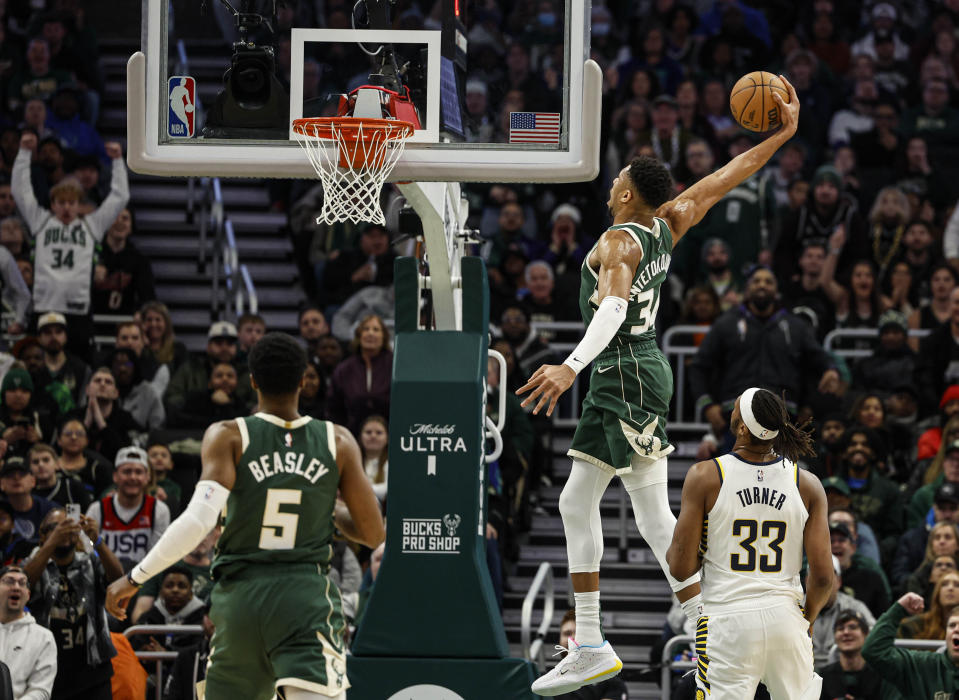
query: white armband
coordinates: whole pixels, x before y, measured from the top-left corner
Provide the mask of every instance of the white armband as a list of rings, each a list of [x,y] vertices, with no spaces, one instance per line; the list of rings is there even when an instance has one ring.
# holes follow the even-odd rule
[[[185,511],[169,526],[155,546],[147,554],[142,561],[135,566],[128,576],[133,582],[141,584],[178,562],[197,547],[216,525],[231,491],[219,483],[211,480],[201,480],[196,485],[192,498]]]
[[[589,325],[583,338],[567,359],[563,362],[577,374],[606,348],[626,318],[627,308],[627,301],[621,298],[613,296],[606,296],[601,302]]]

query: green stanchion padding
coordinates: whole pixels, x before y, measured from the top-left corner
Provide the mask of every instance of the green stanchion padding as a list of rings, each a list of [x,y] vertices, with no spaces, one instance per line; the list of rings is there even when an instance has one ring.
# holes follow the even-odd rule
[[[530,691],[530,685],[538,674],[531,663],[521,659],[476,659],[358,658],[354,656],[349,658],[347,672],[352,687],[348,691],[348,700],[531,700],[538,697]],[[396,629],[395,637],[398,644],[404,640],[407,630]],[[424,622],[424,627],[430,627],[430,622]]]
[[[488,332],[489,304],[488,286],[485,262],[479,257],[470,256],[462,259],[461,263],[462,285],[462,327],[465,332],[474,332],[481,333],[485,338]]]
[[[414,257],[397,257],[394,262],[395,315],[394,328],[396,333],[413,332],[417,330],[419,318],[418,262]]]
[[[508,654],[508,646],[488,572],[485,541],[486,469],[484,461],[483,408],[488,339],[484,333],[436,332],[397,333],[395,349],[391,397],[386,553],[353,647],[356,656],[502,658]]]

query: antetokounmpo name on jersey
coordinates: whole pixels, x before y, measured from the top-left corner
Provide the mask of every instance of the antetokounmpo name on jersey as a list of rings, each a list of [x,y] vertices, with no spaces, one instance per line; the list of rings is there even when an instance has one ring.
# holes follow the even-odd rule
[[[281,474],[296,474],[313,483],[330,471],[324,464],[315,458],[311,458],[304,468],[306,454],[290,451],[283,453],[275,451],[271,454],[263,454],[257,459],[249,461],[247,465],[253,476],[258,483],[269,477]]]
[[[671,262],[671,254],[665,253],[653,260],[644,267],[632,286],[631,292],[631,296],[641,293],[648,284],[658,275],[667,271]]]

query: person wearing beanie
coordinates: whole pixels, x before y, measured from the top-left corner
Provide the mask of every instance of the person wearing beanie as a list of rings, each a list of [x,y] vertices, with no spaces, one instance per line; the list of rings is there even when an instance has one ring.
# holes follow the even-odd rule
[[[4,376],[0,386],[0,437],[7,442],[8,448],[7,454],[25,457],[32,445],[52,435],[57,416],[51,414],[48,408],[39,406],[33,399],[34,385],[29,372],[18,362]]]
[[[773,265],[778,277],[785,281],[798,278],[799,273],[795,265],[802,251],[811,244],[818,244],[826,248],[828,254],[839,255],[838,268],[840,279],[847,272],[855,261],[869,256],[865,225],[855,199],[843,190],[842,177],[833,165],[823,165],[816,170],[811,183],[807,203],[786,218],[774,251]],[[830,238],[840,225],[844,226],[846,240],[841,248],[834,250],[830,248]]]
[[[877,393],[885,400],[906,380],[912,377],[916,364],[916,356],[907,343],[907,319],[902,313],[893,309],[889,309],[880,315],[878,324],[879,334],[879,341],[870,357],[863,358],[855,364],[853,374],[853,388]]]

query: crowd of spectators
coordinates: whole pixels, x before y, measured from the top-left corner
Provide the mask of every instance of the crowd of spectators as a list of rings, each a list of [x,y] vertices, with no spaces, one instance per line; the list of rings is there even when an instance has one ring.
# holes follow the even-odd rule
[[[604,71],[600,177],[571,185],[469,185],[464,188],[489,272],[493,347],[506,357],[506,375],[490,364],[488,410],[496,420],[497,392],[508,391],[502,455],[489,469],[488,558],[500,602],[504,575],[551,473],[550,422],[523,410],[512,393],[538,365],[559,359],[551,345],[571,332],[542,324],[578,320],[579,267],[608,222],[605,193],[623,165],[641,154],[667,162],[681,191],[763,138],[740,129],[727,110],[729,88],[745,72],[764,68],[788,76],[803,103],[798,134],[764,170],[732,190],[676,248],[656,322],[660,330],[694,324],[683,420],[709,424],[697,450],[704,459],[729,447],[728,421],[735,397],[755,383],[783,393],[791,411],[816,431],[817,454],[802,465],[821,478],[828,497],[837,589],[812,631],[817,663],[826,680],[823,697],[882,697],[907,681],[868,673],[868,664],[882,657],[866,638],[877,618],[884,638],[945,639],[959,598],[959,116],[959,4],[955,0],[768,2],[729,0],[595,1],[591,11],[591,54]],[[189,499],[197,474],[197,440],[206,424],[255,411],[245,357],[269,324],[256,314],[210,325],[204,353],[188,353],[154,284],[150,261],[136,246],[137,201],[131,200],[122,148],[97,131],[103,88],[96,36],[77,1],[9,3],[0,22],[0,277],[12,344],[0,357],[0,564],[0,653],[18,639],[34,654],[31,668],[11,668],[15,688],[41,687],[57,698],[110,696],[110,688],[146,684],[129,645],[110,628],[102,607],[105,584],[139,560]],[[319,191],[313,182],[271,183],[273,208],[286,212],[305,297],[297,330],[310,359],[299,406],[302,414],[335,420],[356,434],[368,476],[381,503],[387,500],[393,261],[412,249],[396,225],[315,224]],[[509,111],[562,110],[563,5],[552,0],[484,0],[466,14],[470,56],[465,85],[465,138],[476,143],[508,141]],[[148,585],[133,604],[133,620],[210,625],[207,610],[214,531],[197,550]],[[359,619],[380,556],[339,546],[333,563],[348,613]],[[137,649],[181,651],[167,695],[186,698],[188,671],[209,652],[206,640],[134,638]],[[345,26],[346,5],[280,2],[281,26]],[[429,3],[401,0],[394,9],[399,29],[431,28],[437,20]],[[129,316],[106,347],[91,346],[94,313]],[[339,89],[350,54],[339,65],[308,65],[319,90]],[[833,330],[865,330],[824,342]]]

